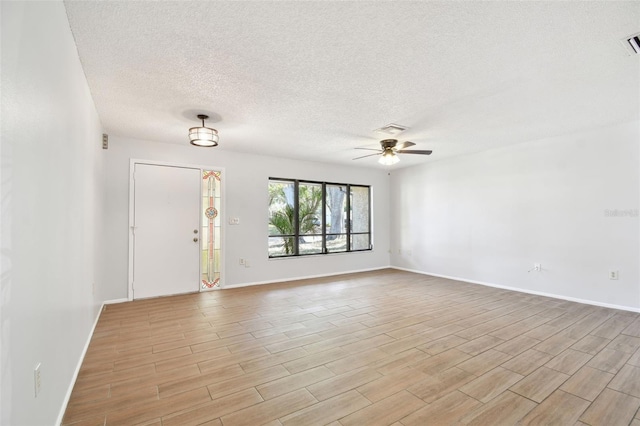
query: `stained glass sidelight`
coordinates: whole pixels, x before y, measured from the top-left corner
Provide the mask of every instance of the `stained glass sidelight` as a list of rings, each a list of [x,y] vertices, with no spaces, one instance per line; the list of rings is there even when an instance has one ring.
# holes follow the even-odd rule
[[[203,170],[202,193],[202,208],[203,212],[202,216],[201,255],[201,289],[209,289],[220,286],[220,259],[221,247],[220,218],[221,188],[221,172],[217,171]]]

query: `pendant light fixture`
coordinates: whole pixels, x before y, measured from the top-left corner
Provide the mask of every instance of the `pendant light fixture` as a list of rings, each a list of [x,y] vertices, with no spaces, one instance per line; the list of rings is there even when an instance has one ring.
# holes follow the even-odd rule
[[[378,161],[380,164],[387,165],[392,165],[400,161],[399,158],[392,149],[388,148],[386,148],[381,156]]]
[[[189,129],[189,139],[191,144],[195,146],[204,147],[214,147],[218,145],[218,133],[216,129],[207,127],[205,125],[204,120],[209,118],[209,116],[202,114],[200,114],[196,117],[202,121],[202,127],[193,127]]]

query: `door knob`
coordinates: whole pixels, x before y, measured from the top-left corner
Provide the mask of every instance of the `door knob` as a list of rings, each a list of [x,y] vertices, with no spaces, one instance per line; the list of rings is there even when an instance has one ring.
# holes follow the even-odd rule
[[[193,240],[194,242],[198,242],[198,238],[196,237],[194,237]]]

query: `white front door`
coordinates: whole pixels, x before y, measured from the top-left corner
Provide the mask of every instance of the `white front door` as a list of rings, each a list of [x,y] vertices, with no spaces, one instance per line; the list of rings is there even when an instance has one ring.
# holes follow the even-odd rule
[[[134,299],[193,292],[197,292],[200,288],[199,271],[199,222],[201,173],[199,169],[143,164],[135,164],[134,177],[133,292]]]

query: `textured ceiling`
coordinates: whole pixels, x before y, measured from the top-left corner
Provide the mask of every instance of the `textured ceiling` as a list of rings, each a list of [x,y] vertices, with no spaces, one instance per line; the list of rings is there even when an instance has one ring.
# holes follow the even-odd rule
[[[619,40],[640,31],[640,2],[448,2],[328,2],[82,1],[64,1],[87,79],[106,133],[114,135],[188,145],[187,130],[198,123],[194,115],[204,112],[217,119],[208,122],[220,132],[220,149],[363,166],[377,167],[376,157],[351,162],[351,158],[367,153],[354,147],[376,147],[383,136],[372,130],[394,122],[411,128],[397,138],[416,142],[416,149],[433,149],[432,157],[403,155],[395,168],[491,148],[574,132],[639,118],[640,76],[640,55],[630,56]]]

